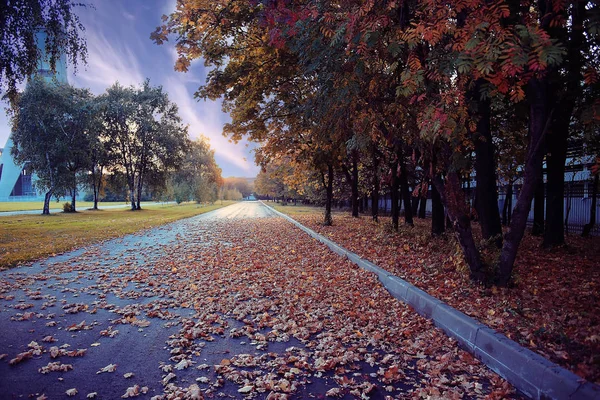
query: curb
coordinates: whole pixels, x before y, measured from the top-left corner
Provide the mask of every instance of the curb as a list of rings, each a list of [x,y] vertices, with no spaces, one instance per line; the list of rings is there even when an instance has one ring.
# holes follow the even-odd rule
[[[353,253],[301,224],[290,217],[261,202],[260,203],[330,248],[334,252],[345,257],[362,268],[376,274],[383,285],[393,297],[410,305],[417,313],[430,319],[449,336],[457,340],[460,346],[468,351],[495,372],[504,378],[522,393],[534,399],[564,399],[583,400],[600,399],[600,386],[587,382],[578,376],[528,349],[521,346],[504,335],[488,327],[411,284]]]

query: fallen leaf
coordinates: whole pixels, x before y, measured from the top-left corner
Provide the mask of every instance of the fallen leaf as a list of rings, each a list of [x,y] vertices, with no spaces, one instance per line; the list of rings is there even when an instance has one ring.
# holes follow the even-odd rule
[[[135,397],[139,396],[140,392],[140,388],[139,385],[136,384],[136,385],[127,388],[125,394],[120,397],[122,398],[126,398]]]
[[[176,375],[173,373],[169,373],[163,378],[162,383],[165,387],[172,379],[176,378]]]
[[[248,385],[245,386],[241,388],[237,390],[239,391],[237,392],[241,393],[246,394],[251,392],[254,388],[254,386]]]
[[[117,366],[116,364],[110,364],[96,372],[96,374],[99,374],[107,372],[111,373],[115,371]]]

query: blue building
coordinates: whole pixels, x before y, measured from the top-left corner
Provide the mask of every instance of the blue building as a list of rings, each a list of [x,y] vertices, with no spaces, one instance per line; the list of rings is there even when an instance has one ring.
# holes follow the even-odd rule
[[[35,191],[35,184],[36,176],[27,167],[27,163],[22,166],[17,166],[12,158],[11,151],[13,144],[12,138],[9,136],[4,148],[0,150],[0,201],[9,201],[32,200],[42,199],[44,198]],[[67,83],[66,58],[64,54],[56,61],[56,73],[53,73],[50,67],[48,58],[45,52],[45,47],[46,33],[40,30],[36,36],[36,41],[41,54],[36,75],[41,77],[50,82],[54,82]]]

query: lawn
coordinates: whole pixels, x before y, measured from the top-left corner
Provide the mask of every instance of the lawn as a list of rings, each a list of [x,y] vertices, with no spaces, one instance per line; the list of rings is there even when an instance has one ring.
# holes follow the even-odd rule
[[[30,202],[0,202],[0,212],[15,211],[21,211],[40,210],[40,214],[43,207],[43,201],[32,201]],[[82,210],[93,207],[93,202],[79,201],[75,204],[78,210]],[[50,202],[50,209],[62,209],[64,203],[70,201],[64,200],[59,202],[53,201]],[[125,202],[100,202],[99,207],[105,206],[124,205],[129,204]]]
[[[54,254],[60,253],[90,244],[132,233],[217,209],[233,203],[229,200],[211,205],[184,204],[180,205],[172,204],[162,205],[158,203],[147,207],[140,211],[133,212],[127,209],[112,209],[93,211],[87,210],[71,214],[57,213],[48,216],[36,215],[24,215],[0,217],[0,270],[8,268]]]
[[[291,216],[300,215],[313,215],[316,213],[324,214],[324,207],[320,207],[301,205],[297,205],[289,204],[284,206],[279,202],[263,201],[263,203],[281,212]],[[337,210],[333,211],[333,213],[340,212]]]

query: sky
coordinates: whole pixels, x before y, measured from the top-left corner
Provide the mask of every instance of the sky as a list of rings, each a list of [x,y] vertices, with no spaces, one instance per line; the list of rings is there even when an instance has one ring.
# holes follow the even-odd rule
[[[69,68],[69,83],[77,87],[88,88],[95,94],[100,94],[117,81],[124,86],[139,85],[148,77],[152,85],[161,85],[169,94],[169,98],[178,105],[180,115],[187,125],[192,140],[202,134],[208,138],[212,147],[215,151],[215,158],[222,171],[222,176],[255,177],[259,170],[255,164],[252,150],[256,145],[243,142],[235,144],[222,135],[222,126],[229,121],[229,116],[221,111],[221,103],[194,99],[193,94],[205,80],[207,72],[202,60],[195,60],[187,73],[176,72],[173,67],[176,57],[173,40],[159,46],[149,39],[150,34],[161,22],[161,15],[170,13],[175,7],[175,0],[87,0],[93,7],[77,8],[77,12],[85,29],[84,35],[87,42],[88,52],[87,65],[81,65],[75,73]],[[0,112],[0,147],[4,146],[10,133],[9,123],[4,112]]]

